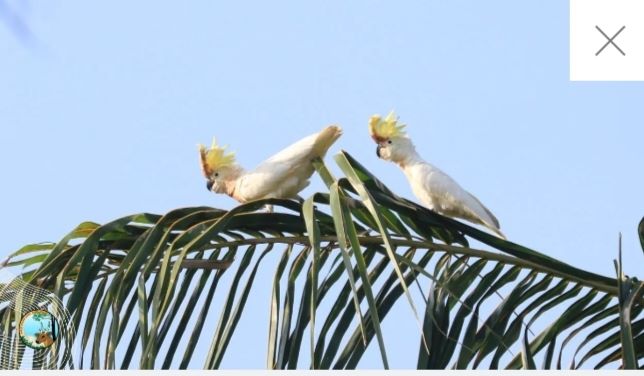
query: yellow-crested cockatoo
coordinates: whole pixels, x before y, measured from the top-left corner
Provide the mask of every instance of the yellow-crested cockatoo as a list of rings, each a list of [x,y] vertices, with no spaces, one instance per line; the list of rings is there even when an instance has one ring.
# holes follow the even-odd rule
[[[298,193],[310,184],[309,180],[315,169],[312,162],[317,158],[323,158],[330,147],[342,134],[341,127],[334,125],[326,127],[319,132],[304,138],[285,148],[262,163],[252,171],[247,171],[235,162],[234,153],[227,153],[224,147],[217,146],[215,139],[210,149],[206,149],[204,145],[199,145],[202,172],[207,181],[207,189],[215,193],[226,194],[241,203],[268,198],[278,198],[283,199],[298,198]],[[273,209],[268,205],[268,211]]]
[[[384,120],[378,115],[373,115],[369,121],[369,129],[371,137],[377,144],[377,156],[384,160],[394,162],[402,169],[410,184],[413,192],[426,207],[445,216],[461,218],[488,228],[500,237],[505,239],[497,219],[477,198],[465,190],[460,185],[444,172],[424,160],[417,152],[413,143],[404,130],[405,125],[400,123],[392,111]]]

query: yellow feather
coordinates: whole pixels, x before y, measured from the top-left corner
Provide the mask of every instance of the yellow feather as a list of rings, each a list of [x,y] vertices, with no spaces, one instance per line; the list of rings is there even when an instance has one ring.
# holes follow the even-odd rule
[[[398,123],[398,119],[393,111],[391,111],[384,120],[378,115],[371,116],[369,123],[369,129],[371,137],[377,142],[381,142],[388,139],[405,135],[404,128],[405,124]]]
[[[215,137],[210,148],[211,149],[206,149],[204,145],[199,145],[199,149],[201,157],[202,170],[207,179],[214,171],[223,167],[233,165],[235,162],[235,157],[233,152],[228,153],[224,152],[227,146],[221,147],[217,145]]]

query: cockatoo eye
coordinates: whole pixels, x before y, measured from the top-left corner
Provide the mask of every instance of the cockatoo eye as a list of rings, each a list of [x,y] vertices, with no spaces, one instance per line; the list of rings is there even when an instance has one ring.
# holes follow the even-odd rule
[[[387,142],[388,144],[392,144],[392,140],[388,140]]]
[[[219,173],[217,171],[214,175],[215,177],[219,177]]]

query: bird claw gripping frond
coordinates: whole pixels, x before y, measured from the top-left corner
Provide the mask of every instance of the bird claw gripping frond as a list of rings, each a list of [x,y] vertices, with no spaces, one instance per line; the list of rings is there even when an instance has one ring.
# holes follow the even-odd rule
[[[210,177],[214,171],[222,167],[233,165],[235,162],[235,157],[233,152],[225,154],[226,146],[222,147],[218,146],[215,139],[213,137],[213,142],[209,150],[204,145],[198,144],[200,155],[202,172],[206,178]]]
[[[398,123],[398,118],[392,110],[384,120],[378,114],[371,116],[369,123],[369,129],[371,137],[375,142],[379,143],[394,137],[400,137],[405,135],[404,129],[406,125]]]

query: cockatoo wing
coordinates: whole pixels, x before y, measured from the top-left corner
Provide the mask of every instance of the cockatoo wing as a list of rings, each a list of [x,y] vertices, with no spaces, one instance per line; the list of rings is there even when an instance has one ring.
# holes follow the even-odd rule
[[[311,162],[313,158],[323,157],[328,149],[341,134],[341,129],[336,126],[330,126],[317,133],[308,136],[296,142],[272,156],[262,163],[254,170],[243,175],[237,185],[238,194],[248,200],[272,197],[279,198],[288,198],[296,195],[309,184],[308,180],[315,170]]]
[[[496,217],[473,195],[465,190],[454,180],[448,175],[439,169],[430,165],[426,165],[421,175],[419,187],[415,187],[413,182],[412,187],[417,196],[428,206],[432,209],[442,214],[453,217],[459,217],[484,225],[504,238],[504,236],[500,231],[499,223]]]

